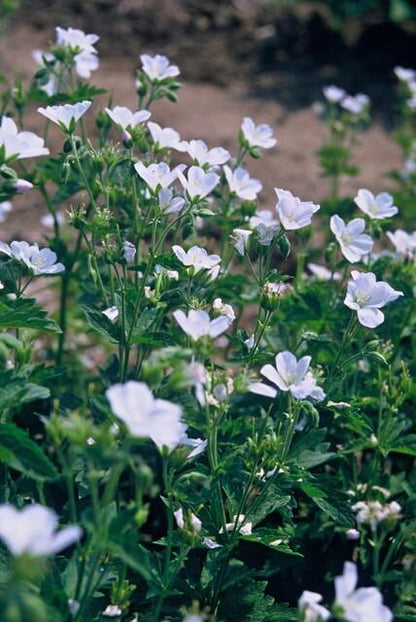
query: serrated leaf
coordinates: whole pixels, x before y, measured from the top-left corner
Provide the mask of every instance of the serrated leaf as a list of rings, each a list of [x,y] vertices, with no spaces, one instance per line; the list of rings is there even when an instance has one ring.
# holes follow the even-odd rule
[[[36,305],[36,299],[21,298],[16,300],[7,302],[7,304],[3,301],[0,302],[0,327],[7,328],[27,328],[50,332],[60,333],[61,329],[55,321],[47,317],[47,312]]]

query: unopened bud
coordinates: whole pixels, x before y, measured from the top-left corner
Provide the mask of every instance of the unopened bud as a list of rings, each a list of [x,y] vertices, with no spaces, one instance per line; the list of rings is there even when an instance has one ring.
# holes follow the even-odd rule
[[[14,184],[13,188],[14,187],[17,194],[24,194],[33,188],[33,184],[26,180],[22,179],[18,179]]]

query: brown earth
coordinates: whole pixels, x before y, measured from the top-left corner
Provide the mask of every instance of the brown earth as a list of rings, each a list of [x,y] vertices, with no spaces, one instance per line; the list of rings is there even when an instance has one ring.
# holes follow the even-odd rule
[[[256,122],[268,122],[274,129],[279,140],[278,147],[265,155],[262,160],[248,162],[251,175],[261,178],[264,186],[262,196],[264,204],[271,207],[275,203],[274,186],[286,188],[305,199],[320,200],[328,194],[328,182],[320,177],[315,153],[325,139],[326,129],[310,106],[290,108],[271,97],[258,97],[250,81],[235,75],[226,88],[207,82],[188,82],[186,72],[182,70],[183,86],[179,94],[179,103],[159,102],[154,103],[153,118],[162,125],[175,127],[184,139],[202,138],[211,146],[221,145],[235,152],[237,134],[243,116],[252,116]],[[386,172],[401,166],[400,152],[379,118],[362,136],[355,152],[355,159],[359,163],[361,171],[358,177],[343,181],[341,188],[343,194],[352,195],[361,185],[377,191],[390,187]],[[36,48],[46,48],[53,35],[53,31],[40,29],[16,20],[0,43],[0,69],[9,76],[16,72],[28,83],[35,69],[30,52]],[[108,53],[108,42],[102,41],[107,53],[101,55],[101,67],[94,74],[93,83],[107,88],[112,95],[114,103],[135,107],[134,77],[139,53],[149,50],[138,41],[134,43],[134,55],[122,57]],[[43,230],[38,219],[45,211],[39,199],[32,193],[14,200],[14,210],[3,227],[3,239],[22,237],[32,240],[39,239]],[[33,109],[28,115],[27,128],[41,131],[43,121]],[[58,132],[51,134],[50,150],[58,148],[60,137]],[[163,54],[166,50],[161,42],[157,50]],[[107,103],[107,96],[101,96],[100,101],[103,106]],[[202,62],[201,58],[195,57],[195,64]]]

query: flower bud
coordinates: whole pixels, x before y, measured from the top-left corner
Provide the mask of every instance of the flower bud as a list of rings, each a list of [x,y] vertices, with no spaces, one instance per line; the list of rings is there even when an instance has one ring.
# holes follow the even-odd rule
[[[17,194],[24,194],[33,188],[33,184],[26,180],[22,179],[18,179],[14,184],[13,186]]]
[[[276,310],[279,304],[280,299],[287,289],[288,286],[283,283],[266,282],[263,287],[261,291],[261,305],[265,310],[272,311]]]
[[[123,144],[125,148],[129,149],[132,147],[133,143],[131,134],[126,130],[125,129],[122,133],[121,137]]]

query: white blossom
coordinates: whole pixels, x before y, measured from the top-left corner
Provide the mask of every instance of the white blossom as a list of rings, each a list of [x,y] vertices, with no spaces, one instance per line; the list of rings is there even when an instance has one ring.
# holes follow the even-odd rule
[[[260,225],[264,225],[267,228],[269,228],[275,231],[277,230],[279,225],[279,221],[273,217],[273,213],[268,210],[259,210],[255,212],[254,216],[250,217],[249,221],[250,225],[253,229],[257,229]]]
[[[55,58],[53,54],[37,49],[32,51],[32,57],[37,64],[44,67],[45,61],[53,61]],[[39,87],[42,90],[50,97],[56,93],[57,89],[57,80],[55,75],[51,74],[47,83],[43,84]]]
[[[158,193],[159,204],[165,214],[171,214],[180,212],[183,208],[186,202],[184,198],[180,196],[174,197],[172,188],[162,188]],[[179,170],[183,170],[184,165],[179,165]]]
[[[12,209],[12,203],[9,201],[2,201],[4,202],[0,202],[0,223],[2,223],[6,220],[7,216],[10,212]]]
[[[19,131],[14,121],[11,117],[3,116],[0,125],[0,146],[3,146],[6,160],[14,156],[18,159],[22,159],[41,156],[49,154],[49,149],[44,146],[44,140],[33,132],[27,131]]]
[[[342,608],[345,619],[351,622],[389,622],[393,621],[393,616],[391,612],[383,603],[382,595],[376,587],[371,587],[355,589],[358,581],[357,566],[351,562],[345,562],[344,566],[343,575],[339,576],[335,578],[335,605]]]
[[[183,265],[187,267],[193,267],[196,274],[203,269],[210,270],[221,262],[221,256],[214,254],[209,255],[205,249],[197,246],[192,246],[187,252],[180,245],[173,245],[172,249],[176,256]]]
[[[38,557],[53,555],[73,544],[80,539],[82,532],[78,526],[71,526],[58,530],[58,518],[52,509],[37,504],[29,505],[20,510],[8,504],[2,504],[0,508],[0,538],[15,557],[26,554]]]
[[[273,130],[269,125],[265,124],[256,125],[250,117],[245,117],[241,126],[241,129],[245,139],[250,147],[260,147],[266,149],[272,148],[276,145],[277,141],[273,136]]]
[[[227,316],[231,321],[235,321],[236,317],[233,307],[229,304],[223,302],[221,298],[216,298],[213,302],[213,303],[212,307],[214,311],[218,312],[219,314]]]
[[[135,259],[136,253],[136,249],[135,245],[130,242],[126,240],[125,240],[123,244],[123,256],[125,261],[129,264],[133,264]]]
[[[13,185],[13,186],[15,190],[16,194],[24,194],[33,188],[33,184],[30,182],[24,179],[18,179]]]
[[[307,266],[310,271],[318,280],[329,281],[329,280],[340,281],[343,276],[338,272],[333,272],[324,266],[309,262]]]
[[[67,104],[51,106],[47,106],[46,108],[39,107],[37,111],[44,116],[61,127],[66,131],[72,130],[71,126],[77,122],[85,113],[91,105],[92,101],[85,101],[74,104]]]
[[[124,422],[131,435],[135,437],[150,437],[161,450],[165,445],[170,451],[181,443],[186,431],[187,427],[181,420],[182,410],[180,406],[169,401],[155,398],[147,385],[142,382],[130,381],[124,384],[115,384],[106,391],[106,396],[115,415]]]
[[[401,81],[408,83],[414,81],[416,78],[416,71],[412,69],[404,68],[400,66],[396,66],[394,69],[394,72],[397,78]]]
[[[181,141],[180,136],[178,132],[172,128],[163,128],[158,124],[154,122],[149,121],[147,125],[153,140],[159,149],[174,149],[181,152],[185,151],[185,145],[183,141]]]
[[[140,56],[143,72],[147,75],[152,82],[156,82],[175,77],[180,74],[179,68],[175,65],[171,65],[169,59],[165,56],[158,54],[154,56],[144,54]]]
[[[353,115],[359,115],[368,107],[369,103],[369,99],[367,95],[360,93],[354,96],[348,95],[340,101],[340,106]]]
[[[416,231],[410,234],[401,229],[397,229],[396,231],[392,232],[389,231],[385,233],[395,248],[398,256],[412,257],[416,250]]]
[[[119,311],[117,307],[118,306],[112,306],[102,311],[102,314],[106,316],[111,322],[116,322],[119,316]]]
[[[338,103],[344,98],[346,94],[345,90],[338,87],[334,85],[330,85],[323,88],[323,93],[326,99],[331,102],[334,103]]]
[[[109,604],[106,608],[102,613],[103,616],[112,618],[113,617],[120,617],[123,613],[121,608],[117,605]]]
[[[56,253],[47,248],[39,249],[38,244],[29,245],[26,241],[18,242],[14,241],[10,245],[0,242],[0,251],[13,258],[19,261],[23,261],[30,270],[36,275],[56,274],[66,270],[62,263],[56,263],[57,257]]]
[[[235,193],[241,199],[249,201],[254,201],[262,188],[261,182],[257,179],[250,178],[249,173],[243,168],[238,168],[233,170],[225,164],[224,169],[225,176],[231,193]]]
[[[151,114],[148,110],[140,110],[133,113],[129,108],[121,106],[117,106],[112,109],[108,108],[104,108],[106,112],[113,122],[124,130],[128,128],[134,128],[141,123],[145,122],[150,118]]]
[[[89,79],[92,71],[98,69],[99,63],[97,51],[94,45],[99,39],[99,36],[95,34],[85,34],[82,30],[71,28],[65,29],[57,26],[56,31],[56,42],[57,46],[64,46],[79,49],[78,53],[74,57],[76,73],[82,78]]]
[[[347,293],[344,302],[347,307],[357,312],[358,321],[364,326],[370,328],[374,328],[380,325],[384,320],[384,314],[380,309],[390,302],[395,300],[404,293],[395,290],[387,283],[383,281],[376,281],[376,276],[372,273],[365,273],[357,271],[351,271],[352,279],[348,281]]]
[[[397,502],[393,501],[384,505],[377,500],[373,501],[360,501],[353,505],[351,509],[356,513],[356,520],[358,524],[369,524],[373,532],[376,531],[378,524],[387,520],[396,520],[400,517],[401,507]]]
[[[192,140],[188,142],[184,141],[185,150],[197,164],[199,166],[203,167],[204,165],[217,166],[225,164],[231,157],[228,151],[220,147],[209,149],[203,140]]]
[[[206,312],[202,310],[190,310],[187,316],[182,310],[178,310],[173,313],[174,318],[185,333],[195,341],[198,341],[200,338],[208,336],[212,338],[216,338],[228,329],[232,322],[229,317],[222,315],[212,320]]]
[[[305,590],[301,595],[298,602],[299,609],[302,614],[302,622],[319,622],[327,620],[331,617],[331,612],[320,604],[323,599],[322,595],[318,593]]]
[[[366,225],[365,220],[361,218],[355,218],[346,224],[342,218],[337,215],[333,215],[330,220],[330,227],[338,242],[342,253],[347,260],[352,263],[359,261],[372,250],[373,242],[371,236],[363,233]]]
[[[261,368],[260,373],[280,390],[284,392],[290,392],[293,397],[297,399],[303,399],[310,397],[318,401],[322,401],[325,397],[323,390],[317,385],[316,380],[313,375],[309,370],[311,360],[311,356],[304,356],[298,360],[292,353],[285,351],[276,355],[275,360],[275,366],[267,364]],[[251,392],[273,398],[277,395],[277,390],[273,387],[260,383],[252,383],[250,387]]]
[[[394,200],[390,194],[386,192],[379,193],[376,196],[367,189],[360,189],[357,194],[354,200],[356,204],[363,213],[373,219],[382,219],[394,216],[399,212],[398,208],[393,204]]]
[[[219,176],[213,172],[205,172],[203,168],[195,166],[192,166],[188,171],[187,179],[181,171],[178,175],[184,189],[192,200],[201,200],[210,194],[218,184],[219,180]]]
[[[171,170],[168,164],[164,162],[158,163],[153,163],[146,167],[140,160],[134,166],[135,169],[138,175],[145,181],[149,188],[155,192],[158,188],[165,189],[173,183],[177,178],[180,172],[184,170],[187,166],[180,164]]]
[[[243,229],[237,229],[239,228],[233,230],[232,234],[230,237],[233,243],[234,247],[241,256],[243,256],[247,247],[250,236],[252,233],[252,231]]]
[[[289,191],[281,189],[275,188],[275,192],[278,198],[278,201],[276,207],[281,224],[287,230],[296,230],[304,227],[310,225],[313,214],[317,212],[320,208],[320,206],[310,201],[305,202],[296,197]]]

